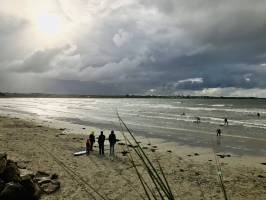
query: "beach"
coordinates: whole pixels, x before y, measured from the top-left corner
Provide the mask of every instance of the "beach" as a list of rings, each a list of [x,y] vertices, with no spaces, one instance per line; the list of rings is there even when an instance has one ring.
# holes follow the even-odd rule
[[[135,1],[49,0],[44,1],[24,0],[2,0],[0,8],[0,112],[0,200],[194,200],[266,200],[266,15],[266,0],[246,0],[224,1],[201,0],[197,1],[173,0],[160,1],[140,0]]]
[[[18,165],[34,172],[39,171],[44,171],[58,174],[61,185],[60,190],[50,195],[44,195],[40,198],[45,200],[62,199],[141,199],[144,193],[135,171],[127,157],[121,154],[125,147],[118,144],[116,146],[116,158],[110,159],[108,155],[108,142],[106,142],[106,152],[104,157],[98,156],[98,150],[97,145],[89,156],[84,155],[76,157],[72,155],[75,152],[84,149],[86,136],[81,134],[76,134],[64,133],[64,127],[56,129],[30,121],[26,121],[18,118],[3,116],[0,119],[0,142],[1,152],[6,152],[9,159],[16,161]],[[150,139],[149,145],[145,139],[140,138],[140,144],[144,149],[147,154],[154,163],[158,159],[165,173],[167,179],[176,199],[224,199],[222,191],[219,183],[215,159],[215,153],[207,149],[194,148],[183,146],[179,146],[169,143],[165,143],[158,139]],[[232,154],[217,155],[222,171],[226,191],[229,198],[238,200],[243,199],[266,199],[266,165],[260,164],[266,161],[264,157],[254,156],[236,156]],[[106,136],[110,133],[105,132]],[[157,149],[152,152],[151,149]],[[144,177],[145,172],[143,168]]]
[[[233,99],[168,99],[106,98],[5,98],[0,98],[0,112],[8,116],[19,117],[28,120],[33,120],[46,126],[61,128],[66,128],[65,133],[73,133],[88,134],[86,130],[98,132],[101,130],[108,131],[112,130],[119,131],[121,128],[117,116],[117,112],[137,136],[149,138],[158,138],[166,142],[174,142],[181,146],[186,145],[194,147],[206,148],[210,148],[222,153],[233,153],[239,155],[266,156],[266,105],[266,99],[245,99],[241,100]],[[219,128],[222,132],[222,137],[220,141],[216,141],[216,130]],[[229,126],[224,126],[224,117],[228,118]],[[197,117],[200,117],[200,123],[195,123]],[[257,117],[257,112],[261,113],[261,118]]]

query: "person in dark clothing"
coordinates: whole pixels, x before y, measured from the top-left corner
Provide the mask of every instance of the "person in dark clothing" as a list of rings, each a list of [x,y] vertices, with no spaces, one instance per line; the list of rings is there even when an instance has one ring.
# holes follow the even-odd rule
[[[196,117],[196,123],[199,124],[200,122],[200,117]]]
[[[90,144],[90,151],[93,151],[93,146],[95,142],[95,139],[94,132],[93,130],[89,136]]]
[[[228,127],[228,119],[226,118],[224,118],[224,125],[227,125]]]
[[[89,155],[91,147],[91,143],[89,138],[87,138],[86,143],[86,154]]]
[[[260,118],[260,113],[257,113],[257,117]]]
[[[116,141],[116,137],[113,130],[112,130],[110,134],[108,139],[110,144],[110,156],[114,155],[114,148]]]
[[[217,136],[221,136],[221,129],[218,129],[216,130]]]
[[[99,150],[99,154],[102,155],[104,155],[104,149],[105,135],[104,136],[103,131],[101,131],[101,133],[98,139]]]

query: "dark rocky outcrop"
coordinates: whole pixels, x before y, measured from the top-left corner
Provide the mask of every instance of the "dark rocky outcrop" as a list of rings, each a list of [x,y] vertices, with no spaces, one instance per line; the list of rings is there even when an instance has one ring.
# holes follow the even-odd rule
[[[0,173],[1,175],[4,171],[6,167],[7,161],[7,154],[5,153],[1,153],[0,156]]]
[[[57,180],[58,176],[56,173],[51,175],[45,172],[41,172],[39,171],[35,174],[31,171],[24,168],[20,170],[16,162],[7,159],[7,155],[4,153],[0,153],[0,200],[20,200],[24,199],[29,200],[38,200],[42,193],[50,194],[56,191],[60,188],[60,182]]]

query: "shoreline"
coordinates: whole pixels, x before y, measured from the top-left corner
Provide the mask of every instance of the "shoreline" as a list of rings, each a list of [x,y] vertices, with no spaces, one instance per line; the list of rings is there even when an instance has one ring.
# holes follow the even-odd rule
[[[254,167],[266,170],[266,167],[260,164],[266,162],[265,156],[259,155],[252,155],[238,154],[234,152],[220,150],[214,147],[210,147],[196,146],[185,144],[180,144],[164,138],[160,138],[153,135],[143,134],[139,134],[135,132],[136,137],[145,147],[150,147],[146,144],[151,143],[159,148],[157,150],[161,153],[165,153],[169,151],[178,154],[186,155],[188,158],[198,162],[203,162],[208,160],[213,159],[215,154],[223,155],[229,155],[236,160],[228,159],[226,160],[233,166],[244,165],[250,167]],[[93,130],[97,136],[102,129],[107,137],[111,130],[106,127],[102,128],[98,127],[79,124],[71,124],[66,121],[53,120],[45,121],[41,119],[29,118],[28,115],[19,115],[17,116],[9,113],[2,116],[0,113],[0,117],[16,118],[20,120],[40,125],[49,128],[61,131],[62,133],[74,137],[79,136],[85,139]],[[124,140],[120,130],[114,129],[118,139]],[[193,156],[194,153],[202,155],[201,157]],[[255,137],[254,140],[258,140]]]
[[[128,110],[121,109],[121,115],[127,124],[134,132],[137,136],[141,136],[149,138],[159,138],[168,142],[176,142],[177,146],[189,146],[189,148],[201,148],[214,149],[222,153],[227,153],[239,155],[262,156],[266,156],[265,140],[266,142],[265,128],[243,126],[238,112],[236,112],[235,119],[239,119],[238,124],[231,124],[229,120],[230,126],[221,126],[222,116],[228,112],[218,113],[210,113],[202,114],[202,123],[196,124],[191,121],[187,121],[187,117],[191,118],[201,113],[191,113],[186,112],[187,116],[183,116],[184,120],[180,116],[175,119],[175,112],[168,110],[162,109],[162,113],[157,118],[155,112],[151,110],[155,118],[150,114],[146,116],[145,112],[138,111],[132,112],[129,106]],[[103,130],[108,133],[113,129],[116,131],[121,129],[118,121],[113,110],[104,111],[105,107],[110,107],[107,102],[100,102],[94,101],[90,102],[79,102],[82,106],[80,108],[72,105],[78,102],[69,101],[65,102],[60,100],[58,102],[42,101],[33,99],[30,101],[25,100],[21,102],[2,102],[2,107],[0,113],[12,114],[9,116],[20,116],[26,120],[35,121],[49,127],[62,128],[66,128],[65,132],[70,133],[87,134],[92,130],[96,132]],[[222,129],[222,136],[220,141],[216,136],[216,132],[217,128]],[[246,117],[244,120],[253,119],[253,116]],[[263,115],[260,123],[263,124],[265,120]],[[127,102],[121,103],[127,108]],[[113,106],[120,102],[112,102]],[[150,107],[159,107],[157,104]],[[209,118],[213,118],[213,121],[208,121]],[[59,110],[60,107],[67,110]],[[168,119],[168,112],[171,117]],[[169,104],[170,109],[173,104]],[[142,103],[139,103],[142,109]],[[34,107],[30,106],[31,102]],[[161,117],[165,115],[167,117]],[[179,107],[177,108],[181,111]]]
[[[144,95],[132,94],[104,95],[97,95],[81,94],[83,95],[75,94],[61,94],[41,93],[18,93],[0,92],[0,98],[129,98],[127,99],[133,98],[137,98],[141,99],[145,98],[166,99],[255,99],[262,100],[266,99],[265,97],[249,96],[250,97],[242,96],[209,96],[199,95],[201,96],[193,95]]]
[[[101,192],[110,199],[141,199],[136,190],[143,194],[143,190],[140,185],[135,173],[126,156],[122,156],[123,146],[116,144],[116,156],[114,160],[110,160],[108,154],[108,141],[106,144],[106,153],[105,157],[99,157],[98,154],[97,144],[94,152],[89,156],[74,157],[73,153],[84,148],[85,144],[84,135],[65,133],[61,130],[30,122],[16,118],[0,117],[0,140],[1,150],[7,153],[10,159],[12,159],[23,165],[28,169],[34,171],[41,170],[59,174],[62,188],[54,194],[41,197],[45,200],[62,199],[87,199],[90,193],[96,199],[101,199],[96,193],[87,186],[76,180],[74,181],[71,173],[67,173],[66,169],[70,169],[77,175],[76,178],[81,177],[94,189]],[[148,141],[151,145],[145,150],[152,161],[156,157],[158,157],[173,191],[177,199],[197,199],[202,198],[202,191],[204,191],[205,199],[223,199],[221,191],[217,181],[217,174],[214,161],[214,155],[209,150],[190,148],[185,146],[176,148],[175,144],[165,143],[157,139],[153,139],[147,140],[143,137],[140,141],[142,146],[146,146]],[[230,198],[238,200],[243,199],[265,199],[266,195],[266,165],[255,164],[264,161],[254,157],[237,157],[232,155],[229,157],[219,158],[222,166],[224,177],[224,181]],[[152,146],[157,146],[155,153],[151,151]],[[64,163],[67,167],[65,170],[59,163]],[[85,192],[88,189],[89,194]],[[56,163],[56,159],[60,161]]]

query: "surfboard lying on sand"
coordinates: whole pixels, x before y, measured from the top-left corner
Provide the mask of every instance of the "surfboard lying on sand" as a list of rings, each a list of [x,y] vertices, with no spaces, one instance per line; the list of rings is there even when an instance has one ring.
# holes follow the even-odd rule
[[[74,156],[78,156],[86,154],[86,150],[82,150],[84,151],[79,151],[74,153]]]

